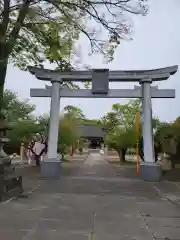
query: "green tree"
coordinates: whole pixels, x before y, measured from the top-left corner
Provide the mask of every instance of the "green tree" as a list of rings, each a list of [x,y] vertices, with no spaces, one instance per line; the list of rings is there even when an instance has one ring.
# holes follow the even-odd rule
[[[110,146],[108,147],[114,148],[117,152],[120,158],[120,161],[123,162],[125,161],[125,156],[127,149],[127,148],[131,148],[136,146],[136,143],[142,135],[142,128],[141,123],[139,127],[140,129],[139,136],[137,136],[136,130],[135,121],[137,114],[141,112],[141,100],[137,99],[138,100],[131,100],[126,104],[113,104],[112,109],[112,111],[107,113],[101,120],[104,127],[108,132],[106,139],[106,143]],[[160,122],[158,118],[153,118],[153,130],[156,132],[160,124]]]
[[[17,94],[9,90],[5,90],[4,95],[2,106],[3,106],[3,113],[6,117],[8,121],[9,121],[12,128],[12,130],[8,131],[8,136],[10,140],[9,144],[8,145],[5,149],[9,153],[15,152],[19,152],[20,146],[22,141],[26,141],[31,138],[32,134],[37,131],[37,125],[34,117],[33,116],[33,111],[35,110],[35,106],[31,104],[26,100],[20,100],[17,95]]]
[[[68,105],[64,107],[64,112],[66,115],[70,115],[74,117],[74,118],[81,119],[85,119],[85,115],[84,115],[82,110],[78,107],[76,107],[72,105]]]
[[[13,92],[9,90],[5,90],[4,94],[3,103],[3,112],[7,119],[10,123],[12,128],[8,133],[8,138],[9,136],[10,142],[5,147],[5,151],[10,154],[15,153],[13,152],[19,153],[20,148],[22,141],[27,149],[29,143],[35,138],[35,137],[37,133],[40,139],[44,143],[47,137],[48,121],[50,119],[44,116],[37,117],[37,118],[33,116],[33,111],[35,110],[35,106],[31,104],[26,100],[24,101],[19,99],[16,93]],[[40,156],[35,153],[34,153],[37,161],[37,165],[39,165]],[[30,147],[30,148],[33,152],[33,144],[36,142],[33,142]]]
[[[9,90],[5,90],[4,92],[4,96],[2,105],[3,109],[3,112],[7,119],[7,120],[11,122],[16,121],[19,119],[30,119],[32,118],[32,114],[35,109],[35,106],[29,103],[28,100],[23,100],[23,101],[18,98],[17,94]]]
[[[155,141],[159,143],[161,148],[161,152],[163,152],[169,155],[169,159],[171,162],[171,167],[174,168],[175,168],[175,164],[180,162],[180,129],[179,118],[178,118],[173,122],[172,123],[164,122],[159,124],[157,130],[155,134]]]
[[[76,128],[78,124],[78,119],[73,116],[75,115],[65,115],[63,119],[60,120],[59,135],[59,141],[58,139],[59,145],[59,150],[63,156],[67,153],[68,149],[68,148],[72,147],[73,152],[76,149],[79,138],[80,139],[78,135],[77,128]]]
[[[140,110],[140,105],[141,101],[139,100],[131,100],[126,104],[113,104],[112,108],[112,112],[107,113],[102,119],[102,123],[107,130],[108,132],[105,141],[108,145],[110,147],[116,150],[119,156],[120,160],[120,162],[125,162],[125,156],[127,149],[127,148],[135,146],[137,138],[135,128],[135,121],[136,115]]]
[[[18,153],[22,142],[24,142],[26,146],[32,139],[36,132],[37,134],[38,130],[38,126],[34,120],[29,120],[18,120],[12,123],[12,130],[8,131],[8,137],[10,140],[9,144],[7,145],[7,149],[9,149],[9,151],[13,151],[10,153],[16,152]]]
[[[137,138],[136,135],[135,128],[131,127],[133,128],[126,129],[123,127],[116,127],[115,129],[107,134],[105,141],[108,145],[111,148],[115,149],[117,152],[121,163],[123,163],[125,162],[125,158],[126,152],[128,148],[135,147],[136,142]]]
[[[36,162],[36,166],[40,166],[40,157],[41,157],[43,153],[47,151],[47,137],[48,123],[48,119],[45,118],[40,116],[40,117],[32,119],[28,119],[24,120],[25,119],[19,119],[12,123],[12,130],[9,131],[8,134],[10,141],[5,148],[9,154],[11,154],[15,152],[19,153],[20,148],[22,142],[23,143],[25,148],[30,150],[34,156]],[[40,153],[38,153],[34,152],[34,146],[36,141],[39,141],[44,144],[44,147]]]
[[[2,103],[4,86],[8,63],[11,63],[25,70],[27,65],[33,64],[43,66],[44,61],[48,60],[52,63],[56,63],[59,68],[63,70],[68,69],[72,69],[70,62],[72,56],[74,52],[74,43],[79,38],[79,34],[82,33],[90,40],[92,51],[98,51],[106,55],[112,60],[113,54],[121,39],[130,36],[131,30],[128,20],[123,13],[144,14],[148,11],[144,0],[113,1],[107,0],[108,1],[101,0],[97,1],[91,0],[85,0],[81,1],[77,0],[73,1],[69,0],[2,0],[0,2],[0,111],[2,108]],[[107,34],[100,39],[99,32],[104,29]]]
[[[164,139],[174,136],[175,136],[175,128],[172,127],[174,126],[170,123],[166,122],[162,122],[161,125],[160,123],[156,131],[155,136],[156,141],[158,141],[162,143],[163,143]]]
[[[119,121],[118,116],[116,112],[109,112],[104,116],[103,116],[101,120],[101,124],[103,125],[104,129],[105,129],[109,132],[115,131],[113,130],[119,125]]]

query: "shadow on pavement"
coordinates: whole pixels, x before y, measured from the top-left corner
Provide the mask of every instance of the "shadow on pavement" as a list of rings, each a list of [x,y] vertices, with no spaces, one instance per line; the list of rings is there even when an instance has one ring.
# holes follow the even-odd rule
[[[174,182],[180,182],[180,168],[176,168],[178,169],[173,169],[169,171],[166,172],[163,177],[163,180],[166,180]]]

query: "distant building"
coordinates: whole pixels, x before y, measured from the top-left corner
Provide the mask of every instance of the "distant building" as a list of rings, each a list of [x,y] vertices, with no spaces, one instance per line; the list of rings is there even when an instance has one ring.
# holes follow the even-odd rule
[[[106,131],[103,130],[101,126],[97,125],[89,124],[84,124],[77,127],[77,128],[79,136],[86,139],[90,142],[89,147],[92,148],[99,148],[104,141],[104,137],[106,136]]]

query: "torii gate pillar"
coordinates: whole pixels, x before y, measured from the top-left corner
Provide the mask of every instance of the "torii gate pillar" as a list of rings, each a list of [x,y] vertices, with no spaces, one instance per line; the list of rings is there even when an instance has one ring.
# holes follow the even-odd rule
[[[142,87],[142,116],[141,115],[142,123],[142,130],[143,140],[144,162],[141,163],[140,168],[140,178],[147,181],[160,181],[162,176],[162,173],[161,166],[155,163],[154,148],[154,144],[152,132],[153,127],[152,124],[152,110],[151,91],[151,87],[152,79],[149,77],[140,80],[139,84],[140,83]]]
[[[51,98],[50,115],[49,129],[48,140],[48,148],[47,157],[41,165],[41,175],[45,177],[52,178],[59,178],[60,176],[60,170],[61,170],[60,166],[59,159],[57,159],[57,148],[59,128],[59,119],[60,99],[60,89],[61,83],[58,81],[52,81],[52,94]]]

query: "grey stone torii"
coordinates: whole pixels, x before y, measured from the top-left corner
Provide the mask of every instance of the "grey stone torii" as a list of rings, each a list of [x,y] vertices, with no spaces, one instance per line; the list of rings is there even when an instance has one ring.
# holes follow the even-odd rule
[[[48,142],[48,151],[47,158],[41,165],[41,173],[43,177],[50,178],[56,178],[60,177],[60,163],[57,159],[57,148],[58,136],[59,118],[60,98],[64,97],[73,98],[142,98],[143,133],[144,156],[145,162],[140,165],[140,178],[147,181],[159,181],[161,178],[161,167],[155,164],[154,153],[152,130],[152,113],[151,98],[175,98],[175,89],[158,89],[158,87],[152,87],[151,84],[154,81],[160,81],[167,80],[169,77],[177,72],[178,66],[170,67],[152,70],[124,71],[110,71],[107,69],[95,69],[91,71],[81,71],[63,72],[35,67],[30,67],[28,68],[31,74],[35,75],[37,79],[51,82],[53,86],[48,86],[44,89],[30,89],[30,97],[51,97],[50,124]],[[92,81],[92,89],[70,89],[61,87],[62,83],[67,81],[79,82]],[[109,82],[138,82],[141,86],[135,86],[134,89],[109,89]]]

